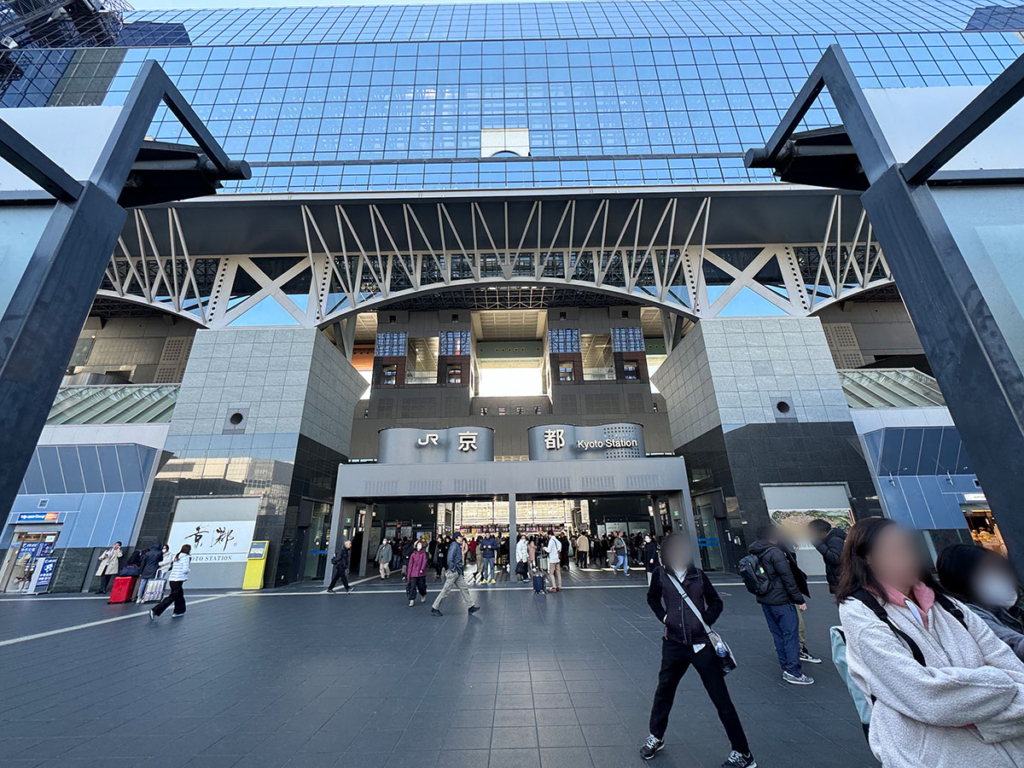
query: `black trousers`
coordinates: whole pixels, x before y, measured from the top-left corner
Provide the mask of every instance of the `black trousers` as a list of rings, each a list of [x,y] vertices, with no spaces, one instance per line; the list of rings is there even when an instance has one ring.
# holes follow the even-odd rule
[[[105,594],[110,591],[110,586],[111,582],[114,577],[114,574],[105,574],[101,576],[100,594]]]
[[[152,609],[154,614],[160,616],[173,602],[174,608],[173,613],[176,615],[184,614],[186,610],[186,604],[183,589],[183,582],[179,581],[169,581],[170,594],[166,597]]]
[[[346,590],[350,589],[350,587],[346,570],[336,565],[333,570],[332,579],[328,588],[333,589],[338,581],[341,581]]]
[[[588,552],[584,551],[577,551],[576,559],[578,567],[583,568],[587,568]]]
[[[414,577],[409,577],[407,583],[407,589],[406,587],[407,596],[410,601],[414,600],[417,590],[421,596],[426,596],[427,592],[425,575]]]
[[[749,754],[748,742],[727,688],[726,681],[712,646],[708,644],[696,654],[690,646],[665,639],[662,648],[662,660],[658,684],[653,703],[650,720],[650,733],[660,739],[664,737],[678,684],[691,665],[696,669],[708,694],[716,708],[731,744],[731,748],[744,754]]]

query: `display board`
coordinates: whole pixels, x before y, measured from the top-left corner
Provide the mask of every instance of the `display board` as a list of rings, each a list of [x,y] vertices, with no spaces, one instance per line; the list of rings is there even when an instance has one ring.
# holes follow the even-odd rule
[[[191,545],[192,564],[188,588],[242,588],[248,552],[254,536],[256,521],[262,499],[259,495],[243,497],[178,498],[168,540],[172,552],[178,552],[183,544]]]

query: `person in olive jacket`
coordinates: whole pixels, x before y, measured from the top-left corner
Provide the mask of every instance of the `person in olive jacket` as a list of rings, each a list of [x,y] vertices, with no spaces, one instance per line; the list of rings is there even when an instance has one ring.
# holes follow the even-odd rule
[[[662,661],[650,718],[650,734],[640,751],[644,760],[650,760],[665,746],[664,737],[677,688],[682,678],[691,666],[695,668],[717,711],[731,744],[731,751],[722,768],[756,768],[743,728],[729,693],[719,658],[705,628],[716,623],[723,610],[723,602],[706,574],[695,566],[692,545],[682,534],[675,533],[666,539],[662,548],[662,564],[653,573],[646,600],[663,626]],[[684,593],[692,605],[687,604]]]

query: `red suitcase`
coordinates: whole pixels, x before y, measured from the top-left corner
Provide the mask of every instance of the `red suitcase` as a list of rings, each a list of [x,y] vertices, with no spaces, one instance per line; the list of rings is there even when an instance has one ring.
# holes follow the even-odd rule
[[[108,602],[109,603],[125,603],[132,599],[136,577],[115,577]]]

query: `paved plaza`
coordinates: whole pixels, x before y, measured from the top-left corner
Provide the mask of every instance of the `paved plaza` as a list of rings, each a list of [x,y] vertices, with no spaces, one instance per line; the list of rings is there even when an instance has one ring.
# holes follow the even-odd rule
[[[473,589],[482,612],[468,617],[456,593],[444,604],[444,618],[430,617],[428,603],[409,608],[398,576],[387,582],[365,581],[351,595],[325,595],[311,587],[253,594],[195,592],[184,619],[148,622],[143,608],[88,597],[0,598],[0,767],[37,766],[253,767],[552,768],[615,768],[638,765],[658,668],[661,629],[646,605],[643,572],[627,577],[588,573],[566,577],[564,592],[540,596],[514,583]],[[823,585],[815,585],[807,618],[810,647],[827,661],[807,668],[818,684],[799,688],[783,684],[761,610],[734,578],[719,579],[726,609],[719,626],[741,663],[728,682],[760,766],[850,768],[874,765],[844,685],[828,659],[828,628],[838,617]],[[681,685],[658,767],[718,767],[729,751],[724,733],[695,673]]]

